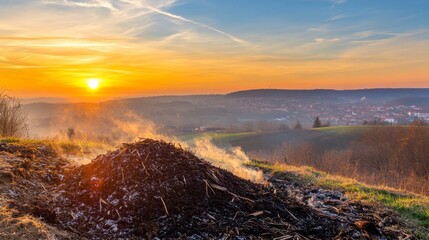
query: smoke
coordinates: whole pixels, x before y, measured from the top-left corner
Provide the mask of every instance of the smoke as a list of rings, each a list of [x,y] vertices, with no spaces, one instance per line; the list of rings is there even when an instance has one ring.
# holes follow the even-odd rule
[[[131,111],[126,114],[127,120],[121,120],[115,119],[114,122],[116,131],[119,131],[127,134],[125,139],[132,139],[136,140],[140,137],[166,141],[180,144],[183,147],[187,148],[193,152],[199,157],[211,162],[215,166],[228,170],[238,176],[245,179],[260,183],[264,182],[263,172],[245,167],[245,164],[251,162],[249,158],[240,147],[221,148],[217,146],[211,141],[210,137],[199,137],[185,142],[175,137],[160,133],[160,127],[150,121],[146,120]]]
[[[213,143],[209,137],[202,137],[193,140],[189,143],[189,147],[194,150],[196,155],[209,161],[216,166],[230,171],[236,175],[242,178],[256,182],[262,183],[264,180],[263,173],[259,171],[245,167],[245,165],[251,161],[241,148],[237,147],[232,147],[227,149],[218,147]]]
[[[51,137],[62,140],[66,140],[72,138],[76,141],[80,140],[102,142],[111,145],[112,147],[124,142],[132,142],[142,138],[149,138],[178,144],[194,153],[199,157],[211,162],[213,165],[227,170],[242,178],[260,183],[264,182],[263,173],[245,166],[250,161],[248,156],[239,148],[221,148],[215,145],[208,136],[193,139],[188,141],[183,141],[176,137],[165,133],[164,128],[144,118],[140,115],[130,110],[126,105],[104,106],[102,107],[97,104],[75,104],[66,108],[61,112],[56,115],[49,126],[42,130],[38,130],[40,136],[41,132],[47,133],[42,137]],[[83,156],[70,156],[83,164],[88,162],[88,157],[94,157],[94,152]],[[68,129],[73,129],[74,135],[70,136]],[[53,137],[52,133],[56,133]]]

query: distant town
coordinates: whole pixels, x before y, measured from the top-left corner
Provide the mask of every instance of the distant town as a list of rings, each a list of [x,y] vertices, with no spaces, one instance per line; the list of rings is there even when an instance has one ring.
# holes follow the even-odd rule
[[[95,121],[92,109],[96,109],[99,116],[111,116],[110,119],[98,119],[97,122],[106,123],[110,121],[131,123],[149,121],[154,123],[164,131],[170,134],[177,134],[193,132],[247,132],[251,131],[266,132],[297,128],[311,128],[317,116],[321,121],[321,126],[358,125],[407,125],[416,120],[429,122],[429,89],[366,89],[361,90],[251,90],[221,95],[158,96],[115,100],[98,103],[42,103],[38,101],[26,104],[25,107],[28,112],[31,128],[35,134],[44,134],[54,126],[76,127],[77,131],[82,131],[90,126],[81,126],[88,122]],[[100,128],[100,135],[104,131]]]

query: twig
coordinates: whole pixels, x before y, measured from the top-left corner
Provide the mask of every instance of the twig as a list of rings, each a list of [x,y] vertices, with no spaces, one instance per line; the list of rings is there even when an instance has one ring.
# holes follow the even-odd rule
[[[147,174],[150,176],[150,174],[147,169],[143,162],[141,162],[141,164]]]
[[[241,211],[237,211],[234,216],[233,219],[234,220],[235,220],[239,213],[245,213]]]
[[[125,179],[124,172],[123,168],[121,168],[122,178],[122,183],[125,184]]]
[[[275,238],[272,240],[287,240],[292,239],[296,236],[290,235],[286,235],[284,236]]]
[[[208,217],[216,221],[216,218],[212,216],[209,214],[207,214]]]
[[[148,153],[144,161],[146,162],[150,155],[150,153]]]
[[[154,169],[154,170],[161,174],[163,173],[159,170],[160,169],[155,168]]]
[[[163,204],[165,211],[167,215],[168,217],[169,215],[169,213],[166,205],[162,197],[160,197],[161,200]]]
[[[240,200],[241,199],[248,201],[252,203],[255,203],[255,201],[251,199],[244,197],[238,195],[232,192],[228,191],[228,193],[229,193],[235,197]]]
[[[101,198],[100,197],[100,201],[106,205],[110,205],[110,204]]]
[[[74,221],[76,218],[76,217],[75,213],[71,210],[70,209],[70,214],[72,217]]]
[[[46,192],[47,190],[43,184],[44,183],[40,183],[42,187]]]
[[[129,149],[126,148],[124,149],[117,154],[117,155],[112,158],[113,159],[115,159],[124,153]]]
[[[299,221],[299,219],[291,213],[288,209],[284,208],[285,210],[294,220]]]
[[[228,191],[228,189],[224,187],[214,184],[211,184],[212,187],[217,189],[221,191],[226,191],[224,192]]]
[[[257,211],[259,212],[255,212],[248,215],[256,217],[264,214],[266,212],[262,211]]]
[[[210,189],[213,193],[214,194],[216,194],[212,187],[210,185],[207,180],[204,179],[203,181],[206,183],[206,195],[209,196],[208,191],[209,187]]]
[[[121,216],[118,210],[116,208],[115,210],[119,218],[120,220],[121,218]]]

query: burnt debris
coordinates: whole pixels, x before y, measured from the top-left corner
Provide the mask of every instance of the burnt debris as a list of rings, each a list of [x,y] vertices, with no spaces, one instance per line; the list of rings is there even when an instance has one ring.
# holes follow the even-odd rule
[[[63,181],[51,191],[51,200],[48,205],[55,214],[55,224],[87,238],[94,239],[118,238],[133,239],[273,239],[281,240],[296,239],[415,239],[399,230],[399,223],[393,219],[393,212],[379,212],[361,203],[349,202],[341,192],[319,190],[310,186],[302,186],[290,180],[271,177],[266,184],[262,185],[244,180],[197,157],[189,151],[170,143],[147,139],[143,139],[133,144],[124,144],[117,150],[98,157],[88,164],[66,171]]]

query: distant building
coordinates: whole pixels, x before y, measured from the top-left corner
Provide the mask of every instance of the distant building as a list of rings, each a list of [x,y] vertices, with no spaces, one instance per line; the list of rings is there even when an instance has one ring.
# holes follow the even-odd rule
[[[397,124],[397,121],[393,118],[386,118],[385,120],[384,118],[384,123],[385,123],[392,125]]]
[[[429,121],[429,113],[412,112],[409,112],[408,115],[411,116],[416,117],[420,119],[422,119],[426,121]]]

